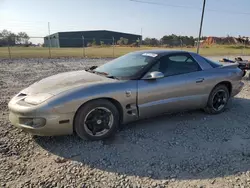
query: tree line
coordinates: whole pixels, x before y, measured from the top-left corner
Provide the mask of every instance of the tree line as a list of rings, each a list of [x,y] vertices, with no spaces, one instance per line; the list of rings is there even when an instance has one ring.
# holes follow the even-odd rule
[[[168,47],[181,46],[187,46],[185,47],[191,46],[189,47],[195,46],[195,42],[199,39],[192,36],[184,36],[172,34],[170,35],[166,35],[159,39],[146,37],[144,40],[140,41],[139,39],[132,44],[132,46],[138,46],[142,45],[153,46],[164,46]],[[30,46],[32,43],[28,40],[30,39],[29,35],[25,32],[20,32],[16,34],[12,32],[5,29],[1,31],[0,32],[0,47],[3,46]],[[121,37],[116,43],[118,44],[116,45],[128,45],[128,39]],[[240,43],[249,44],[249,39],[248,37],[244,37],[238,36],[240,37],[236,38]],[[97,44],[95,40],[94,40],[87,45],[89,46],[93,46],[97,45]],[[103,41],[100,41],[100,44],[98,42],[98,45],[105,45]],[[205,36],[201,38],[201,40],[205,40],[208,38]]]
[[[0,46],[18,46],[16,45],[25,46],[29,46],[31,43],[29,41],[30,38],[26,32],[20,32],[16,34],[12,32],[5,29],[1,31],[0,32]]]
[[[172,34],[170,35],[166,35],[161,38],[162,39],[150,38],[148,37],[143,40],[142,43],[142,44],[152,46],[164,45],[167,46],[194,46],[196,40],[197,42],[198,38],[194,38],[193,36],[183,36]],[[202,37],[201,40],[204,40],[208,37]]]
[[[194,46],[197,39],[192,36],[182,36],[173,34],[171,35],[166,35],[164,36],[160,39],[154,38],[150,38],[148,37],[141,41],[138,40],[133,43],[134,46],[139,46],[140,44],[144,45],[153,46],[165,45],[166,46]],[[29,36],[26,32],[20,32],[16,34],[12,32],[5,29],[1,31],[0,32],[0,46],[27,46],[31,45],[31,42],[29,42],[30,37]],[[124,38],[120,38],[117,42],[118,45],[128,45],[128,39]],[[89,46],[96,45],[96,41],[94,41],[88,45],[91,45]],[[206,37],[202,37],[202,41],[206,39]],[[102,42],[99,44],[102,45]]]

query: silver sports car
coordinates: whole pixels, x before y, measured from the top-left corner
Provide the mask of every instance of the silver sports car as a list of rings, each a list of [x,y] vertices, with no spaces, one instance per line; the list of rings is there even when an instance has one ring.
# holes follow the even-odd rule
[[[89,69],[62,73],[38,81],[22,91],[12,98],[8,105],[10,113],[9,117],[12,124],[24,130],[36,135],[50,136],[76,133],[80,137],[85,139],[96,140],[103,139],[109,137],[116,132],[119,125],[134,121],[140,119],[152,117],[161,114],[186,110],[197,109],[204,109],[207,113],[214,114],[221,113],[225,108],[229,99],[239,93],[244,85],[241,80],[243,72],[237,67],[238,63],[230,64],[222,64],[214,62],[195,53],[182,51],[152,50],[147,51],[139,51],[127,54],[98,67],[90,67]]]

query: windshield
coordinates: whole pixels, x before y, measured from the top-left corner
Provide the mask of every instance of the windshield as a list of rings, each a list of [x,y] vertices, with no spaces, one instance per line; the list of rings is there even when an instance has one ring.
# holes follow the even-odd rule
[[[119,77],[132,77],[136,75],[144,68],[153,61],[154,57],[158,56],[156,54],[148,53],[129,53],[129,54],[122,56],[107,63],[95,69],[94,71],[97,72],[103,73],[110,76]]]

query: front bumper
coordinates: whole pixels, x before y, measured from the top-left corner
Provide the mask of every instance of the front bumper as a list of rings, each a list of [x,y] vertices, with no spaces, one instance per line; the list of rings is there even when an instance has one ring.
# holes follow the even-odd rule
[[[30,111],[29,109],[27,114],[27,109],[23,109],[19,107],[21,106],[17,104],[10,104],[9,102],[9,119],[12,125],[34,135],[45,136],[67,135],[73,133],[73,120],[74,114],[72,113],[65,114],[61,114],[54,112],[51,110],[47,112],[39,112],[39,110],[32,109],[34,110]],[[42,126],[37,128],[24,124],[20,120],[20,118],[44,118],[46,121],[45,125]]]
[[[239,92],[240,94],[240,92],[243,88],[244,87],[244,83],[241,81],[240,80],[239,84],[238,84],[234,87],[233,87],[231,95],[233,97],[237,95]]]

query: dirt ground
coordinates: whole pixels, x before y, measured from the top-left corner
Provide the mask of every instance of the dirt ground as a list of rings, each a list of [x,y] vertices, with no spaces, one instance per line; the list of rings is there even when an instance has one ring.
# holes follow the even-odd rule
[[[250,187],[250,90],[248,78],[244,78],[245,86],[242,92],[230,101],[228,108],[223,114],[211,116],[199,111],[194,111],[163,116],[130,124],[126,126],[112,139],[106,141],[90,142],[83,141],[76,136],[46,137],[40,137],[32,136],[10,125],[8,118],[7,104],[11,97],[24,88],[38,80],[57,73],[73,70],[79,70],[91,65],[100,65],[108,60],[102,59],[55,59],[51,60],[41,59],[0,60],[0,165],[0,187],[79,187],[118,187],[122,188],[149,187],[186,187],[201,188],[214,187],[219,188]]]

